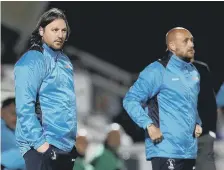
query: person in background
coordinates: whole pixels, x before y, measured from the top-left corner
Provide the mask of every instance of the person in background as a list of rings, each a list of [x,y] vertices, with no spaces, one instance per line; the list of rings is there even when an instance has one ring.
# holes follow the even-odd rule
[[[25,160],[27,170],[72,170],[74,165],[74,161],[76,157],[76,153],[75,142],[77,126],[76,105],[76,98],[74,84],[74,73],[72,64],[70,60],[63,51],[64,43],[68,40],[70,29],[65,14],[60,10],[56,8],[52,8],[44,13],[40,18],[35,29],[32,33],[30,40],[30,47],[26,53],[18,60],[14,67],[15,83],[16,107],[17,120],[16,129],[16,141]]]
[[[219,140],[224,140],[224,81],[220,88],[216,96],[216,101],[218,109],[218,116],[217,129],[218,127],[217,131],[218,135],[217,135]]]
[[[119,156],[118,151],[119,148],[121,143],[120,125],[116,123],[114,123],[109,126],[109,127],[107,135],[103,146],[99,148],[91,162],[95,170],[126,170],[126,167],[124,162],[122,158]]]
[[[9,170],[24,170],[25,168],[25,162],[21,154],[20,153],[19,149],[16,145],[15,129],[16,125],[16,121],[15,102],[15,98],[8,98],[3,101],[1,111],[1,159],[2,170],[6,169]]]
[[[194,58],[195,49],[192,34],[186,29],[181,27],[177,27],[170,30],[166,35],[167,55],[164,57],[148,65],[140,74],[137,80],[129,90],[123,100],[123,106],[131,118],[137,125],[145,130],[146,159],[151,161],[153,170],[168,170],[172,169],[179,170],[190,170],[195,168],[195,160],[197,156],[197,137],[201,136],[202,130],[201,126],[202,124],[197,110],[198,96],[200,89],[200,76],[197,70],[190,60]]]
[[[76,139],[76,147],[78,155],[75,161],[74,165],[73,170],[92,170],[94,169],[92,165],[87,162],[86,161],[85,159],[88,146],[88,144],[89,144],[87,131],[84,129],[80,129],[78,132]]]
[[[207,64],[200,61],[194,60],[192,60],[194,65],[197,69],[200,75],[200,90],[198,100],[198,112],[202,122],[203,132],[201,136],[199,137],[198,142],[198,155],[196,161],[196,169],[199,170],[216,170],[214,154],[214,142],[216,138],[216,131],[217,115],[217,111],[216,100],[214,90],[212,83],[213,83],[211,75],[211,73]]]

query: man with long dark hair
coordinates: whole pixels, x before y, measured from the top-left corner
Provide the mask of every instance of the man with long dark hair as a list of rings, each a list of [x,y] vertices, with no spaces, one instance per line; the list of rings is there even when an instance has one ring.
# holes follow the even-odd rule
[[[28,51],[24,54],[16,64],[14,69],[15,79],[16,109],[17,116],[16,133],[16,141],[25,160],[27,170],[69,170],[73,168],[74,160],[76,156],[75,141],[77,127],[76,112],[76,101],[74,88],[73,67],[68,57],[64,54],[62,50],[64,43],[68,38],[70,32],[67,20],[65,14],[59,9],[53,8],[43,14],[31,36],[30,47]]]

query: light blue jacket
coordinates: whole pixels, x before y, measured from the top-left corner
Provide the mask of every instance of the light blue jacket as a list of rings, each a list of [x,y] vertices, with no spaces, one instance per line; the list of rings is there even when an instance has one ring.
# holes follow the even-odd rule
[[[217,107],[219,108],[224,107],[224,83],[223,83],[220,88],[218,92],[216,97]]]
[[[173,54],[168,61],[167,65],[164,67],[161,62],[155,61],[144,69],[140,74],[137,80],[127,93],[123,101],[123,105],[125,109],[134,122],[144,129],[152,123],[159,126],[164,138],[162,142],[158,144],[153,144],[146,131],[146,135],[145,141],[146,147],[146,156],[149,161],[153,157],[180,158],[182,159],[187,158],[195,159],[197,152],[197,139],[193,136],[196,124],[201,124],[201,122],[197,110],[197,104],[199,89],[200,76],[193,64],[185,62]],[[148,107],[144,108],[143,105],[148,101],[157,98],[157,102]],[[158,123],[156,120],[155,116],[159,116]]]
[[[4,120],[2,118],[1,121],[1,159],[1,164],[8,170],[19,170],[17,169],[25,170],[25,162],[21,154],[20,153],[19,149],[16,145],[16,139],[14,131],[8,128]]]
[[[61,51],[54,51],[45,44],[43,44],[43,49],[41,52],[36,50],[30,50],[24,54],[16,64],[14,69],[15,79],[16,110],[17,115],[16,134],[16,139],[21,151],[22,155],[24,154],[32,147],[36,149],[46,142],[64,151],[69,152],[75,144],[75,140],[77,127],[76,112],[76,102],[74,86],[73,67],[68,57]],[[42,115],[37,115],[35,111],[35,104],[38,98],[37,94],[39,94],[39,99]],[[41,121],[37,118],[41,118]]]

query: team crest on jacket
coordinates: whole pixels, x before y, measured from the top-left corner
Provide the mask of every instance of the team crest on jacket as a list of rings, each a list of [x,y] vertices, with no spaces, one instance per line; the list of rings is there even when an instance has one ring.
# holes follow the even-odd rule
[[[174,165],[175,167],[175,160],[173,159],[169,159],[167,160],[168,168],[170,170],[174,170],[175,169]]]
[[[192,77],[192,80],[198,81],[199,79],[199,77]]]
[[[73,69],[72,68],[68,63],[67,65],[66,63],[65,68],[69,69]]]

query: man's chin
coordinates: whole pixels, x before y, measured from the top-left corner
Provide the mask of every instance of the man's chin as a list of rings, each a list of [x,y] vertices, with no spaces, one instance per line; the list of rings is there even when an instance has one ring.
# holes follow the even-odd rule
[[[62,49],[62,45],[54,45],[52,48],[56,50],[61,50]]]
[[[195,52],[190,52],[190,55],[189,52],[187,56],[189,59],[193,59],[194,57]]]
[[[194,55],[186,55],[185,57],[189,59],[193,59],[194,57]]]

